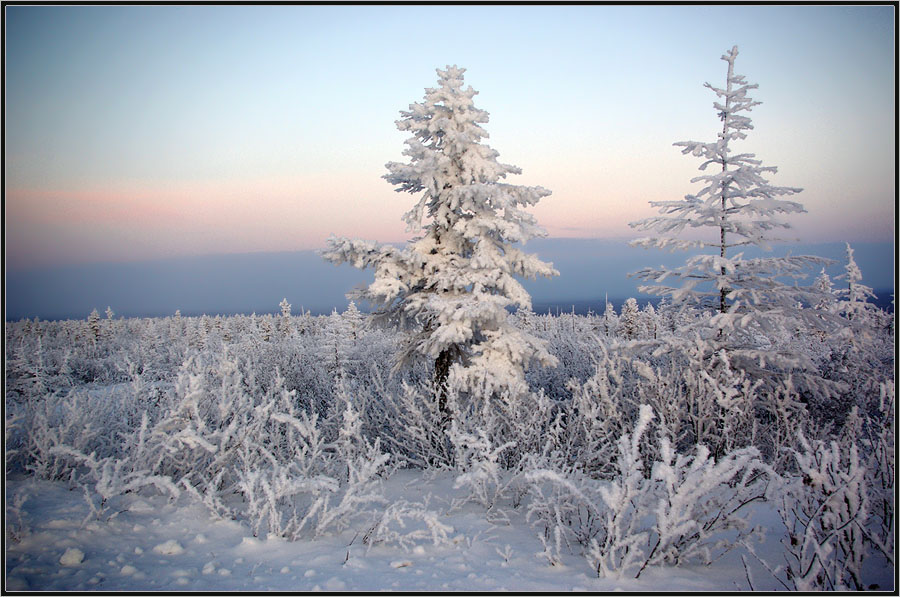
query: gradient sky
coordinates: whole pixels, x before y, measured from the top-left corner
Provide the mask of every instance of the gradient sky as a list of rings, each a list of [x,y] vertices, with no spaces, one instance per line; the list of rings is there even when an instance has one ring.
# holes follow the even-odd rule
[[[437,82],[434,68],[454,64],[467,68],[466,81],[479,91],[475,105],[490,112],[489,142],[503,161],[524,169],[508,182],[546,186],[553,194],[532,210],[552,237],[629,238],[637,235],[627,223],[655,214],[648,201],[680,198],[695,191],[699,162],[671,145],[685,139],[714,140],[719,125],[705,81],[722,86],[727,66],[719,57],[735,43],[740,49],[735,70],[760,86],[752,97],[764,103],[751,113],[756,129],[740,147],[780,170],[772,182],[806,189],[797,198],[810,212],[792,219],[795,237],[806,242],[894,240],[895,144],[894,8],[890,6],[475,6],[6,6],[5,237],[7,267],[11,269],[208,254],[298,250],[322,247],[330,234],[394,242],[408,237],[400,217],[415,201],[381,179],[386,161],[401,160],[406,136],[394,128],[400,112]]]

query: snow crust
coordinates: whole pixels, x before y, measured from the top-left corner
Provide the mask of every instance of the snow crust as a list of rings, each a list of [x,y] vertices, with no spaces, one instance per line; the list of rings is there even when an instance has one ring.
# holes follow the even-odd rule
[[[435,545],[429,539],[407,548],[379,545],[368,548],[360,542],[361,527],[312,540],[289,542],[272,536],[255,538],[246,524],[213,518],[204,507],[185,496],[173,502],[162,496],[121,495],[113,501],[114,516],[82,524],[89,511],[78,493],[69,491],[64,483],[11,478],[7,492],[28,491],[29,497],[23,508],[31,532],[20,541],[6,544],[7,590],[76,591],[453,591],[561,592],[566,591],[715,591],[748,589],[742,563],[736,554],[707,566],[647,569],[638,580],[597,578],[580,555],[568,554],[554,567],[541,560],[542,547],[534,528],[525,521],[523,511],[506,522],[487,522],[483,509],[473,504],[453,507],[454,499],[463,494],[453,488],[455,475],[399,471],[385,483],[385,495],[391,500],[423,500],[430,494],[430,505],[440,513],[440,521],[453,529],[446,544]],[[781,523],[775,514],[762,507],[755,512],[755,521],[777,528]],[[757,589],[777,589],[777,583],[764,583],[764,571],[759,570]]]

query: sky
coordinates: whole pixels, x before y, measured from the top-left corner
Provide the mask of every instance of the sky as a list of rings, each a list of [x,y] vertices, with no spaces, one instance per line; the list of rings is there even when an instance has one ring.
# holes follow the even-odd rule
[[[398,243],[410,237],[400,216],[416,201],[382,179],[387,161],[401,160],[406,134],[395,129],[400,113],[437,83],[435,68],[455,64],[466,68],[466,82],[479,91],[475,104],[490,113],[488,144],[524,172],[507,182],[544,186],[554,193],[531,210],[551,237],[623,239],[639,235],[627,223],[655,214],[649,201],[680,198],[697,190],[698,161],[671,145],[678,140],[714,140],[719,124],[705,82],[722,85],[727,68],[720,55],[738,44],[737,72],[760,85],[753,98],[763,102],[750,114],[756,128],[740,148],[779,168],[773,183],[805,188],[797,198],[809,212],[792,218],[793,235],[804,242],[894,240],[895,146],[894,8],[890,6],[146,6],[6,6],[5,231],[6,265],[11,270],[97,262],[122,262],[196,255],[316,249],[332,234]]]

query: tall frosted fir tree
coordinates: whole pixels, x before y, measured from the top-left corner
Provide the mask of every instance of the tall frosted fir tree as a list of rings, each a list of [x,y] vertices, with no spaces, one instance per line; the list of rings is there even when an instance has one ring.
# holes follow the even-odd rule
[[[480,125],[488,121],[488,113],[474,106],[475,89],[463,86],[464,69],[449,65],[445,70],[437,69],[439,87],[426,89],[424,101],[411,104],[396,124],[399,130],[413,134],[406,142],[407,163],[389,162],[385,177],[399,191],[419,196],[415,205],[404,217],[409,231],[419,234],[402,249],[366,241],[332,238],[323,256],[334,263],[348,262],[359,268],[374,267],[375,282],[350,296],[367,300],[377,307],[375,317],[411,332],[400,364],[417,354],[434,360],[440,410],[446,415],[446,390],[449,377],[454,376],[462,390],[487,395],[507,393],[513,397],[527,389],[523,369],[533,362],[554,366],[557,360],[547,352],[541,341],[507,324],[507,306],[531,308],[530,296],[514,276],[529,277],[559,275],[552,265],[522,251],[518,245],[545,233],[524,209],[551,193],[544,188],[514,185],[501,182],[508,174],[520,174],[519,168],[497,162],[498,153],[482,141],[489,136]]]
[[[652,283],[640,287],[642,292],[671,296],[675,303],[684,301],[700,306],[713,306],[718,312],[711,322],[721,338],[730,332],[733,340],[754,328],[769,332],[797,328],[800,319],[810,325],[821,324],[808,309],[797,308],[799,304],[816,305],[818,296],[814,288],[786,284],[781,280],[807,277],[808,267],[829,261],[815,256],[797,256],[744,259],[743,253],[733,251],[752,245],[771,251],[771,242],[782,240],[773,236],[773,231],[791,227],[780,217],[806,211],[800,203],[782,198],[801,192],[800,188],[772,186],[765,176],[776,173],[777,167],[765,166],[751,153],[733,153],[733,145],[746,137],[753,126],[747,113],[760,104],[747,94],[758,85],[747,83],[744,76],[735,74],[734,66],[738,51],[736,46],[721,57],[728,65],[725,89],[705,84],[719,99],[713,104],[722,122],[722,128],[714,142],[683,141],[675,143],[683,152],[701,158],[700,171],[713,170],[691,180],[702,185],[698,193],[686,195],[683,200],[650,202],[662,215],[631,223],[636,229],[655,232],[655,236],[636,239],[632,245],[686,250],[699,249],[701,253],[688,258],[684,266],[673,269],[645,269],[635,273],[638,277]],[[683,232],[697,229],[692,239],[681,238]],[[668,278],[679,281],[680,285],[663,285]]]

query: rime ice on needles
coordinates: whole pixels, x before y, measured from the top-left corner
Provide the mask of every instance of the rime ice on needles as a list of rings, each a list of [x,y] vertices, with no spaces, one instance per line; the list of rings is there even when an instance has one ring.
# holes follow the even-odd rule
[[[523,251],[516,245],[545,234],[533,216],[522,210],[550,194],[545,188],[514,185],[501,182],[508,174],[520,174],[519,168],[497,162],[498,153],[483,142],[489,135],[480,125],[488,121],[488,113],[473,106],[474,89],[462,86],[464,69],[449,65],[445,70],[437,69],[439,87],[426,89],[424,101],[411,104],[397,123],[398,129],[412,133],[404,153],[409,163],[389,162],[384,177],[400,191],[419,195],[417,203],[404,217],[410,231],[422,233],[402,249],[359,240],[331,238],[323,257],[335,263],[347,262],[359,268],[374,267],[375,282],[356,295],[378,306],[376,317],[398,326],[413,330],[402,361],[417,353],[435,360],[437,385],[444,385],[452,367],[463,388],[516,393],[525,389],[523,368],[533,360],[549,366],[556,362],[537,339],[508,325],[506,307],[514,305],[530,309],[530,297],[514,276],[530,277],[558,275],[551,265]]]
[[[738,53],[736,46],[721,58],[728,63],[727,84],[725,90],[704,84],[725,102],[714,102],[714,106],[723,122],[723,128],[715,142],[681,141],[673,145],[683,147],[682,153],[699,157],[704,160],[699,169],[704,172],[709,165],[721,165],[721,171],[693,178],[691,182],[706,185],[695,195],[687,195],[683,201],[666,201],[650,202],[666,216],[642,220],[631,225],[644,230],[656,230],[666,237],[638,239],[637,245],[684,248],[697,247],[714,247],[721,250],[721,257],[725,257],[724,249],[750,245],[757,245],[769,250],[769,241],[779,240],[768,236],[769,231],[790,226],[775,217],[780,214],[805,213],[805,209],[797,202],[782,200],[777,197],[799,193],[802,189],[790,187],[778,187],[770,185],[763,175],[777,172],[776,167],[766,167],[750,153],[731,154],[730,142],[746,138],[746,131],[753,128],[750,118],[741,114],[760,104],[746,94],[759,85],[746,83],[744,75],[734,75],[734,62]],[[720,231],[720,236],[710,241],[678,241],[670,236],[688,228],[711,227]]]
[[[768,330],[785,329],[788,319],[800,319],[811,325],[820,325],[823,320],[797,308],[798,304],[815,305],[821,297],[814,288],[785,284],[779,280],[805,278],[808,267],[829,262],[814,255],[744,259],[743,253],[729,254],[735,249],[754,245],[769,251],[771,242],[782,240],[773,236],[773,231],[790,227],[781,216],[806,212],[801,204],[781,198],[799,193],[801,188],[772,186],[765,177],[778,169],[764,165],[750,153],[732,153],[732,144],[745,138],[752,126],[750,118],[744,114],[759,104],[747,94],[758,85],[746,83],[745,76],[734,74],[734,63],[738,53],[736,45],[721,58],[729,64],[725,89],[706,84],[720,99],[713,104],[724,126],[714,142],[686,141],[675,143],[683,152],[702,159],[701,172],[712,166],[717,171],[696,177],[690,182],[703,184],[700,191],[679,201],[651,201],[662,215],[631,223],[637,229],[656,232],[657,236],[637,239],[632,244],[645,247],[712,250],[689,258],[684,266],[674,269],[643,269],[635,274],[652,284],[639,287],[642,292],[671,296],[673,301],[697,304],[714,303],[719,313],[713,324],[720,330],[745,329],[752,326]],[[690,228],[708,232],[708,237],[692,240],[678,238]],[[680,285],[662,285],[669,278],[679,281]]]

